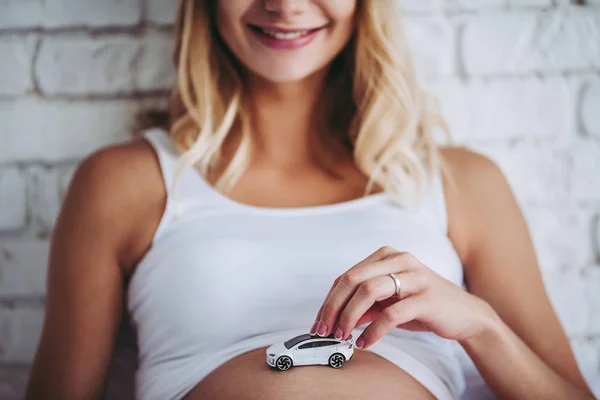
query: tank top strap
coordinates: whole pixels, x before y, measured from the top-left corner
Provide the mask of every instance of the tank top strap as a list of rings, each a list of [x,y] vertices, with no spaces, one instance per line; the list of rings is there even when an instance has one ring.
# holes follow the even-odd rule
[[[417,214],[429,225],[442,234],[447,236],[448,230],[448,223],[445,194],[442,173],[439,168],[427,175],[427,184],[425,191],[420,199],[418,208],[412,210]]]
[[[433,178],[431,194],[432,214],[436,223],[440,230],[444,235],[448,235],[448,226],[447,203],[446,201],[442,171],[438,168],[435,172]]]
[[[178,215],[190,207],[197,208],[206,208],[223,207],[229,203],[224,196],[217,192],[200,172],[194,167],[189,167],[182,170],[177,187],[175,187],[175,179],[180,167],[181,156],[174,143],[169,136],[167,131],[161,128],[145,130],[142,135],[147,139],[157,154],[163,176],[165,186],[168,192],[169,200],[175,204]]]
[[[142,133],[142,136],[147,140],[154,150],[158,159],[165,186],[169,195],[170,195],[172,190],[176,171],[179,160],[179,155],[174,144],[164,130],[155,128],[147,130]]]
[[[214,195],[214,191],[195,168],[188,168],[182,171],[176,188],[175,179],[178,172],[181,160],[181,156],[174,143],[170,138],[167,131],[161,128],[154,128],[143,131],[141,135],[152,147],[158,159],[167,195],[166,207],[153,238],[154,243],[168,228],[171,223],[185,216],[188,211],[192,208],[196,209],[200,208],[204,209],[213,208],[221,206],[219,197]],[[178,192],[174,196],[174,190]]]

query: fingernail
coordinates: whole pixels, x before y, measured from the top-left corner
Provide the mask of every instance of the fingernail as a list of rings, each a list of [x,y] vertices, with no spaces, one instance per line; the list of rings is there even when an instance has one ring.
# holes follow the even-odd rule
[[[323,320],[320,320],[317,325],[316,331],[319,336],[325,336],[327,330],[327,326],[324,322]]]
[[[362,349],[365,344],[365,340],[361,337],[359,337],[355,343],[356,347]]]
[[[312,326],[309,331],[311,335],[315,335],[316,334],[316,330],[317,322],[319,322],[315,320]]]
[[[338,327],[334,335],[335,338],[339,340],[341,340],[343,336],[343,331]]]

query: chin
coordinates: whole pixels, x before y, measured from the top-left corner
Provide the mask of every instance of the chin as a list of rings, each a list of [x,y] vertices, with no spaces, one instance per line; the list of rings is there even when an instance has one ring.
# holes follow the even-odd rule
[[[288,83],[300,81],[308,77],[311,74],[296,74],[288,72],[284,72],[280,74],[276,74],[270,73],[261,75],[263,78],[271,82],[278,83]]]
[[[254,73],[271,82],[282,83],[300,81],[309,77],[320,71],[320,69],[307,67],[303,68],[286,66],[281,66],[279,67],[271,65],[272,66],[259,69],[254,69]]]

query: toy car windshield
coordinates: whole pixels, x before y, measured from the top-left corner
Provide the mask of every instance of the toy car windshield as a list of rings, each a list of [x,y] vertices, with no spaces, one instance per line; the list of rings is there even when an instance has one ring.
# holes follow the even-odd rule
[[[325,337],[318,336],[308,333],[306,334],[302,334],[288,340],[288,341],[284,342],[284,346],[288,349],[289,349],[298,344],[302,342],[310,339],[321,338],[325,339],[326,338],[332,339],[336,339],[333,333]],[[350,340],[352,339],[352,335],[351,335],[345,340]]]
[[[308,334],[303,334],[290,339],[285,342],[284,341],[284,346],[288,349],[289,349],[299,343],[312,338],[312,337],[314,337],[307,333]]]

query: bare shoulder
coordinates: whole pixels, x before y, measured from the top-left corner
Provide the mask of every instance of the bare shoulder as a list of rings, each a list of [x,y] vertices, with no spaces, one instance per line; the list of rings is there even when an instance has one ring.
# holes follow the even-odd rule
[[[137,200],[152,192],[160,192],[161,182],[160,167],[151,147],[143,139],[135,139],[126,143],[113,145],[99,149],[82,160],[78,166],[71,186],[80,188],[84,192],[90,192],[95,195],[90,198],[102,205],[103,202]]]
[[[508,182],[498,165],[488,157],[463,147],[445,147],[440,149],[441,158],[446,167],[444,178],[444,187],[448,213],[449,235],[464,262],[478,245],[478,240],[483,239],[490,229],[489,224],[497,219],[513,220],[522,218],[519,207]]]
[[[78,219],[90,229],[110,229],[112,238],[122,241],[116,244],[120,247],[124,258],[135,257],[136,247],[143,246],[144,238],[147,243],[160,217],[166,201],[166,196],[159,163],[153,150],[144,139],[134,139],[127,143],[113,145],[99,149],[82,160],[75,171],[63,208],[63,213]],[[141,238],[137,244],[133,238]]]
[[[440,149],[441,158],[446,164],[456,187],[464,190],[483,191],[480,189],[491,189],[498,186],[503,186],[506,182],[500,168],[489,158],[479,153],[470,150],[464,147],[444,147]]]

